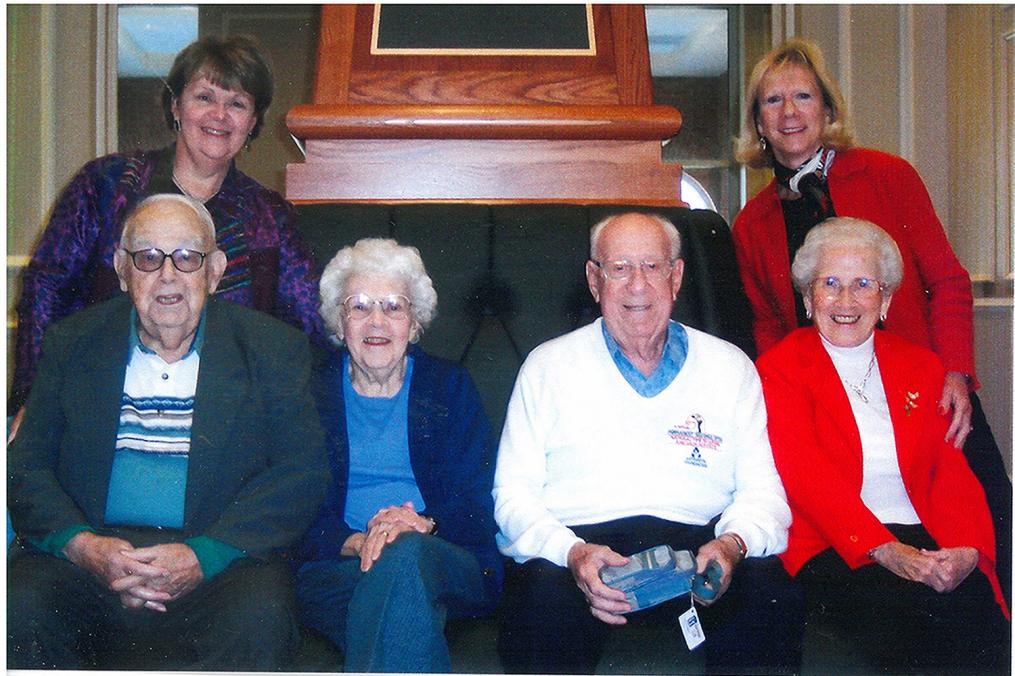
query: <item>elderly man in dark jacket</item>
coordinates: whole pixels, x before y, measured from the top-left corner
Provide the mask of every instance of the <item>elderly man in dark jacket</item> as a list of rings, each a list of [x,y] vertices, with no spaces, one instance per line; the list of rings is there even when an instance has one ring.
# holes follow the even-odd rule
[[[305,336],[266,315],[210,297],[225,269],[225,255],[216,249],[212,219],[201,204],[180,195],[156,195],[142,202],[126,223],[114,264],[125,294],[69,317],[48,331],[38,378],[8,459],[8,503],[18,539],[8,571],[8,666],[14,668],[119,668],[269,670],[281,668],[291,656],[298,637],[291,578],[274,553],[299,538],[323,501],[328,478],[319,422],[308,390],[309,350]]]

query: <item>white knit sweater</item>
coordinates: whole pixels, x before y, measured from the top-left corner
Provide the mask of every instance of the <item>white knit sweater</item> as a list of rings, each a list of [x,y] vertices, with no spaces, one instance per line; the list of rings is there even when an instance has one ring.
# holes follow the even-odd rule
[[[687,326],[688,356],[675,380],[657,396],[644,399],[626,382],[606,348],[600,321],[540,345],[526,358],[515,383],[500,444],[493,492],[500,550],[520,562],[539,557],[564,567],[570,547],[581,541],[568,526],[598,523],[643,514],[681,523],[702,525],[721,513],[715,534],[733,530],[744,538],[752,557],[783,552],[791,516],[770,450],[761,382],[751,361],[733,345]]]

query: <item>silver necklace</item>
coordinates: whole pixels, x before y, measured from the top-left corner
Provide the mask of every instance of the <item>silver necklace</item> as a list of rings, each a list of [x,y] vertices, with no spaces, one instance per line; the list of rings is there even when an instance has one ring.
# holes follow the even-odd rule
[[[867,371],[859,386],[855,385],[844,377],[842,379],[844,383],[852,389],[856,393],[863,403],[868,404],[870,403],[864,392],[869,379],[872,374],[875,363],[876,355],[873,351]]]
[[[188,190],[182,183],[174,171],[172,175],[173,182],[181,191],[185,195],[203,204],[211,199],[218,194],[220,188],[215,190],[211,195],[202,198]]]

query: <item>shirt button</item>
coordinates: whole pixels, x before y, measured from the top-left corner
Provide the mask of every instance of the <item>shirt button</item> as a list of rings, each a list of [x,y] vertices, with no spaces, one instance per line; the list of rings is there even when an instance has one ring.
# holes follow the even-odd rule
[[[167,373],[163,373],[162,375],[162,379],[164,380],[168,380],[169,376],[169,374]]]

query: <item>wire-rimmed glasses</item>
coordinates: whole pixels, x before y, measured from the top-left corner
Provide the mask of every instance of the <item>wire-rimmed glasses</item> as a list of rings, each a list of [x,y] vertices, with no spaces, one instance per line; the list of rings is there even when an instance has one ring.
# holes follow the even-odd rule
[[[403,320],[409,317],[412,305],[410,299],[403,295],[397,294],[391,294],[375,299],[364,293],[349,295],[341,304],[347,317],[356,320],[363,320],[372,315],[376,307],[380,307],[386,317],[396,320]]]

